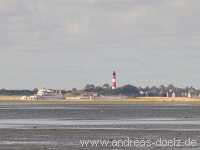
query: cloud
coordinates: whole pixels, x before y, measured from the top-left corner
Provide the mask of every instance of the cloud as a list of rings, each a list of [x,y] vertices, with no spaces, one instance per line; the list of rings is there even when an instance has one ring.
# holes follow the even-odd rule
[[[0,13],[7,13],[11,11],[15,10],[15,9],[17,5],[17,1],[15,0],[0,0]]]
[[[175,73],[169,77],[169,82],[174,80],[180,83],[185,79],[192,78],[197,70],[193,67],[200,63],[196,56],[200,55],[198,51],[200,47],[199,41],[200,37],[200,32],[199,28],[200,24],[199,18],[200,12],[199,8],[200,1],[196,0],[92,0],[50,0],[46,1],[38,0],[0,0],[0,14],[1,18],[0,23],[0,66],[3,70],[2,79],[6,79],[8,73],[11,79],[15,75],[23,81],[23,77],[26,83],[22,84],[18,81],[13,82],[17,88],[18,85],[25,86],[30,85],[31,87],[37,85],[39,78],[40,82],[49,80],[49,85],[53,86],[56,83],[51,81],[54,75],[62,87],[67,86],[69,87],[80,86],[76,79],[81,79],[80,83],[84,83],[91,80],[97,82],[101,79],[108,79],[107,74],[115,68],[124,74],[123,83],[133,80],[142,81],[146,78],[153,83],[157,83],[164,82],[162,75],[168,73],[167,69]],[[9,79],[3,82],[2,86],[13,86]],[[28,69],[29,77],[35,79],[30,81],[24,73]],[[185,58],[188,58],[188,64],[184,66]],[[66,79],[67,85],[61,82]],[[53,74],[48,80],[48,74]],[[190,71],[185,75],[184,70]],[[7,58],[11,59],[8,63]],[[58,71],[59,75],[54,72]],[[152,76],[155,72],[156,76]]]
[[[187,8],[188,6],[191,2],[188,0],[169,0],[168,2],[170,6],[177,8],[177,9],[182,8]],[[193,1],[194,1],[195,0],[193,0]]]
[[[67,23],[66,26],[65,30],[67,33],[68,35],[68,33],[71,34],[76,34],[80,33],[81,28],[80,25],[81,24],[75,23]]]

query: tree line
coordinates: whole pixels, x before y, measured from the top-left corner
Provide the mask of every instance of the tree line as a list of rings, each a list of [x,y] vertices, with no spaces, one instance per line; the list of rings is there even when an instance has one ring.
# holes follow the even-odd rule
[[[12,90],[4,89],[0,89],[0,95],[10,96],[14,96],[12,95],[17,96],[21,96],[25,95],[28,96],[36,94],[37,92],[35,89],[31,90]]]
[[[112,88],[109,84],[105,84],[101,86],[96,86],[93,84],[87,84],[84,88],[83,90],[78,90],[74,89],[70,91],[73,94],[78,94],[76,95],[86,92],[94,92],[98,94],[98,95],[109,96],[113,95],[132,96],[158,96],[163,97],[172,96],[174,93],[174,96],[181,97],[186,97],[190,95],[193,96],[199,96],[200,94],[200,90],[193,87],[188,87],[182,88],[175,86],[171,84],[167,86],[163,85],[156,87],[158,86],[154,86],[150,87],[149,86],[145,87],[137,87],[133,85],[128,84],[118,88],[114,90],[112,90]]]
[[[112,90],[112,87],[108,84],[104,84],[101,86],[96,86],[93,84],[88,84],[82,89],[78,89],[74,88],[71,90],[62,90],[62,93],[67,95],[74,96],[78,96],[88,92],[93,93],[95,93],[100,96],[100,95],[105,96],[115,96],[119,95],[124,96],[135,96],[133,97],[140,96],[162,96],[160,97],[172,96],[172,94],[175,94],[175,96],[182,97],[189,96],[187,95],[195,96],[199,96],[200,94],[200,90],[193,87],[187,87],[183,88],[177,87],[171,84],[167,86],[163,85],[156,87],[158,86],[154,86],[150,87],[149,86],[145,87],[137,87],[133,85],[128,84],[118,88],[114,90]],[[33,95],[37,93],[38,89],[28,90],[16,90],[0,89],[0,95],[20,95],[18,96],[24,95],[28,96]]]

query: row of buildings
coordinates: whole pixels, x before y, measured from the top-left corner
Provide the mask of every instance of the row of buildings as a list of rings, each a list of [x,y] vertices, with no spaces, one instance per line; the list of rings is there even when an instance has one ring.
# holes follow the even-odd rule
[[[63,92],[59,90],[49,89],[47,89],[43,88],[38,90],[37,93],[31,96],[24,96],[20,99],[27,100],[48,99],[99,99],[120,99],[130,97],[141,97],[145,96],[146,97],[156,97],[154,96],[161,97],[186,97],[190,98],[193,97],[200,97],[200,91],[193,88],[189,88],[183,89],[175,87],[172,85],[170,85],[166,87],[165,86],[155,87],[138,88],[134,86],[130,85],[126,85],[121,87],[117,87],[117,76],[115,70],[112,75],[112,84],[111,88],[108,83],[107,86],[100,87],[96,87],[93,85],[89,85],[83,90],[76,90],[68,92]]]

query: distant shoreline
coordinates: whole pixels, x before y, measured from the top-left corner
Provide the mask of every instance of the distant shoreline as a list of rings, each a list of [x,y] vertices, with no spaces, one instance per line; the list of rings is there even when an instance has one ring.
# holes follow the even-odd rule
[[[147,104],[151,105],[155,104],[162,105],[175,105],[179,104],[192,105],[200,105],[200,98],[192,98],[178,97],[174,98],[170,97],[171,98],[163,97],[139,97],[135,98],[119,99],[92,99],[94,100],[86,99],[68,100],[20,100],[20,96],[0,96],[0,105],[3,104],[76,104],[95,105],[117,105],[140,104]]]

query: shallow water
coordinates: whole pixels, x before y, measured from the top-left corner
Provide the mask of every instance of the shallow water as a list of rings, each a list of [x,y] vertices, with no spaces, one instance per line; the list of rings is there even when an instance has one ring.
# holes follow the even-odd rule
[[[177,137],[182,139],[189,137],[199,140],[200,124],[200,106],[186,106],[182,105],[178,106],[129,105],[83,105],[0,105],[0,149],[33,149],[81,149],[79,141],[83,138],[101,138],[110,139],[129,136],[132,137],[148,137],[151,139],[155,139],[155,137],[163,137],[168,138]],[[184,147],[172,148],[173,149],[188,149]],[[94,147],[90,148],[86,147],[83,149],[94,149]],[[195,149],[200,147],[190,147],[190,149]],[[155,150],[160,148],[151,148]],[[142,150],[146,148],[138,148]],[[170,149],[169,148],[162,148],[164,149]]]

